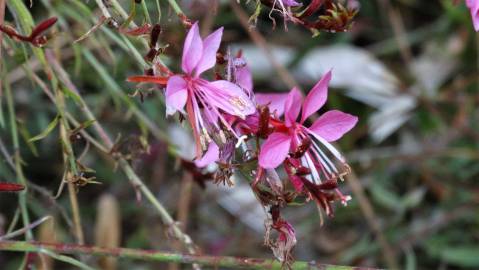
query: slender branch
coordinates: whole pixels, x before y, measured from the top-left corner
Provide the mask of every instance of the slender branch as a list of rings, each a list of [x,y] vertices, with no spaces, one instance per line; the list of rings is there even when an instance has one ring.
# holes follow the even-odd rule
[[[27,187],[27,185],[22,166],[22,160],[20,154],[20,147],[17,127],[15,110],[13,97],[10,85],[6,80],[5,83],[5,88],[7,104],[9,115],[11,134],[13,142],[14,154],[15,171],[17,180],[17,182]],[[19,202],[23,224],[24,226],[28,226],[30,223],[30,218],[28,212],[26,200],[27,190],[18,193]],[[31,231],[27,229],[26,234],[26,238],[29,240],[33,239],[33,235]]]
[[[354,172],[352,170],[347,179],[347,182],[353,192],[359,203],[360,208],[368,223],[373,232],[376,236],[383,253],[384,259],[386,263],[390,269],[400,269],[392,248],[386,238],[379,223],[374,211],[373,207],[367,197],[365,193],[363,188],[359,182]]]
[[[230,268],[257,269],[269,269],[271,270],[284,268],[281,262],[274,260],[266,259],[227,257],[191,255],[156,251],[125,248],[103,248],[94,246],[90,246],[69,244],[51,244],[36,242],[10,241],[0,242],[0,250],[8,251],[27,252],[40,252],[49,251],[64,254],[85,254],[97,256],[111,256],[130,259],[191,264],[197,263],[204,266]],[[291,265],[291,270],[320,270],[366,270],[370,268],[343,266],[339,266],[324,264],[320,264],[313,261],[311,262],[298,261]]]
[[[179,16],[180,20],[182,20],[184,16],[185,16],[183,12],[179,6],[176,2],[175,0],[168,0],[168,1],[170,5],[178,16]]]
[[[109,11],[108,12],[108,8],[104,5],[103,0],[96,0],[96,2],[102,13],[104,17],[108,19],[112,17]]]
[[[0,241],[1,241],[13,238],[26,233],[26,232],[31,230],[36,227],[40,225],[47,220],[51,218],[51,216],[47,216],[43,217],[29,225],[15,231],[0,236]]]

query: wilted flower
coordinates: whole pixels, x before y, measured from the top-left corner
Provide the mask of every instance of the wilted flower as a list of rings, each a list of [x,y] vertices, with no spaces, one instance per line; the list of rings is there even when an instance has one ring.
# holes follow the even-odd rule
[[[281,218],[278,206],[272,206],[270,210],[271,218],[267,225],[267,229],[265,237],[265,241],[267,245],[271,247],[273,253],[277,259],[287,265],[293,260],[291,253],[293,248],[297,242],[294,228],[288,222]],[[275,241],[270,240],[271,229],[277,230],[278,235]]]
[[[284,105],[284,122],[273,120],[274,131],[261,146],[259,157],[259,165],[266,169],[276,168],[286,160],[286,169],[294,186],[298,191],[302,191],[303,178],[315,185],[319,185],[324,181],[340,178],[345,173],[337,169],[334,163],[326,153],[326,149],[338,160],[348,169],[344,158],[331,143],[339,139],[354,126],[358,120],[355,116],[335,110],[328,111],[317,119],[310,127],[303,126],[305,121],[325,104],[327,97],[328,84],[331,78],[331,72],[328,72],[312,89],[303,102],[301,94],[297,88],[292,89]],[[336,190],[344,205],[349,198]],[[301,117],[299,123],[297,119],[301,110]]]

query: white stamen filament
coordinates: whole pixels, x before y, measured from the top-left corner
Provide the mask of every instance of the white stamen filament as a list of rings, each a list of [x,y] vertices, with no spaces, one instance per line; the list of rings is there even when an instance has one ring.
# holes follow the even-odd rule
[[[241,135],[243,136],[239,137],[237,143],[235,144],[235,148],[239,148],[242,144],[245,144],[245,140],[249,137],[246,135]]]
[[[305,128],[299,132],[297,137],[295,137],[295,140],[299,146],[301,140],[306,140],[304,139],[310,138],[312,142],[310,147],[303,156],[300,160],[302,165],[307,167],[311,170],[311,174],[306,177],[307,179],[316,184],[321,183],[321,175],[324,175],[325,179],[330,179],[334,177],[339,177],[340,175],[339,171],[336,167],[333,161],[324,153],[319,144],[324,145],[333,155],[336,158],[342,162],[344,162],[344,159],[340,153],[329,143],[325,140],[319,136],[315,134],[306,128]],[[320,165],[322,174],[317,170]],[[343,198],[344,196],[340,197]]]
[[[311,171],[312,175],[313,183],[318,184],[319,184],[322,182],[319,174],[316,167],[310,157],[309,153],[305,153],[304,157],[305,157],[309,168]]]

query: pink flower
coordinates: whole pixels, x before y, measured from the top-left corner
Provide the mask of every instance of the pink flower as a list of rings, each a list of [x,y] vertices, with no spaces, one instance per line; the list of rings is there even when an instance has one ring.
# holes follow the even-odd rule
[[[345,160],[339,152],[330,142],[336,141],[355,126],[358,120],[355,116],[335,110],[328,111],[321,116],[309,127],[303,126],[306,119],[317,111],[325,104],[327,97],[328,85],[331,78],[331,72],[328,72],[312,89],[303,102],[301,93],[295,87],[291,90],[284,106],[284,122],[273,122],[274,131],[261,146],[259,157],[259,165],[264,169],[276,168],[287,159],[288,169],[294,168],[289,174],[292,182],[299,191],[302,187],[301,179],[305,179],[318,186],[321,182],[341,177],[342,173],[336,167],[330,156],[335,158],[345,165]],[[306,177],[295,177],[300,170]],[[344,204],[347,199],[345,196],[341,196]],[[300,122],[296,121],[301,111]]]
[[[471,16],[472,18],[475,31],[479,31],[479,0],[466,0],[466,4],[467,6],[470,10]]]
[[[253,103],[240,87],[235,84],[225,80],[219,80],[211,82],[199,77],[203,72],[212,68],[216,62],[216,54],[220,44],[223,29],[221,28],[212,33],[203,40],[199,33],[198,25],[196,22],[190,30],[185,40],[182,61],[182,69],[185,74],[179,75],[175,75],[169,78],[166,88],[166,99],[167,115],[172,115],[177,111],[184,112],[185,105],[188,119],[193,130],[196,143],[196,148],[197,158],[201,157],[201,153],[207,149],[213,140],[212,136],[217,134],[222,142],[226,142],[226,136],[223,131],[231,133],[234,137],[238,138],[238,136],[225,119],[224,114],[232,115],[244,119],[246,116],[254,113],[256,109]]]

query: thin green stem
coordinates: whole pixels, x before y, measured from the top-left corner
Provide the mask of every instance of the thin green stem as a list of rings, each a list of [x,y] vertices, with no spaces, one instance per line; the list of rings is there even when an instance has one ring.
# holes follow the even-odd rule
[[[61,261],[72,265],[84,270],[95,270],[95,268],[93,268],[71,257],[54,253],[53,251],[47,249],[43,249],[43,250],[38,251],[59,261]]]
[[[155,0],[158,14],[158,19],[157,23],[160,23],[161,19],[161,8],[159,0]]]
[[[141,1],[142,9],[145,17],[148,23],[151,24],[152,22],[150,17],[149,14],[146,4],[146,1]]]
[[[11,133],[13,143],[14,151],[14,159],[17,182],[27,187],[26,179],[25,179],[23,171],[21,161],[20,148],[19,142],[17,125],[16,121],[14,103],[11,88],[9,83],[5,80],[5,85],[4,85],[9,117]],[[23,191],[19,192],[19,202],[23,224],[26,228],[30,223],[30,218],[28,212],[26,201],[27,189]],[[34,238],[31,230],[26,230],[26,239],[30,240]]]
[[[34,242],[12,241],[0,242],[0,250],[23,252],[43,252],[48,251],[65,254],[85,254],[97,256],[112,256],[121,258],[154,261],[188,264],[198,264],[211,267],[254,269],[268,269],[272,270],[277,269],[285,269],[281,262],[275,260],[265,259],[229,257],[190,255],[156,251],[124,248],[104,248],[93,246],[62,244],[51,244]],[[311,262],[297,261],[291,265],[291,270],[320,270],[366,270],[369,268],[361,268],[346,266],[338,266]]]
[[[187,234],[183,233],[177,224],[162,204],[158,201],[154,195],[136,174],[133,169],[124,158],[120,158],[119,163],[121,167],[134,187],[139,189],[144,195],[147,199],[155,208],[159,213],[163,223],[168,226],[173,236],[179,239],[185,246],[190,254],[195,254],[196,252],[194,244],[191,239]]]
[[[179,6],[175,0],[168,0],[168,1],[170,5],[173,9],[176,14],[180,17],[181,20],[184,15],[184,13]]]

